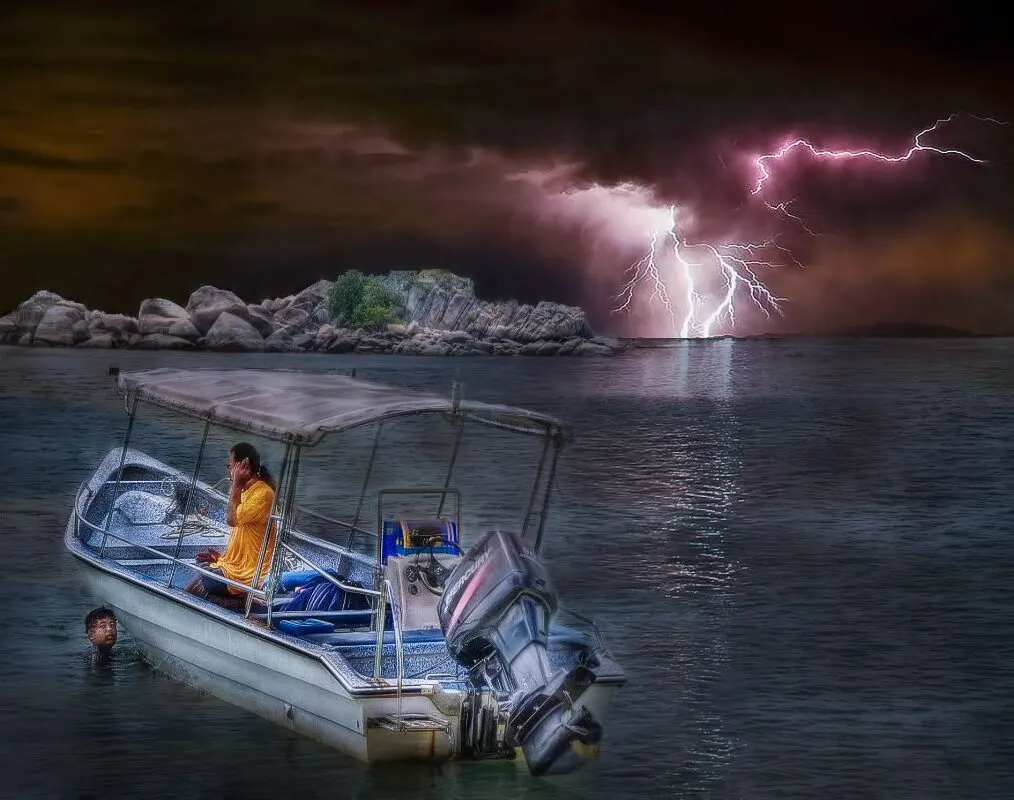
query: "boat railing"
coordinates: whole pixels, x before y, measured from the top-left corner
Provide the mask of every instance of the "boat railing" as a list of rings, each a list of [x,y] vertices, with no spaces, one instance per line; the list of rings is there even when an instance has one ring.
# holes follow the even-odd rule
[[[185,560],[176,558],[157,549],[134,541],[111,530],[107,530],[84,518],[80,512],[81,496],[84,490],[92,491],[86,484],[82,484],[75,500],[75,516],[77,523],[77,532],[80,538],[82,524],[92,530],[136,547],[155,556],[166,563],[173,563],[193,569],[199,573],[246,591],[261,599],[266,599],[265,591],[230,579]],[[337,579],[323,570],[293,548],[283,542],[281,547],[304,562],[323,577],[346,592],[359,594],[374,598],[382,598],[382,592],[377,590],[353,586]],[[269,619],[274,616],[300,617],[328,615],[333,616],[340,614],[350,616],[361,613],[357,611],[345,612],[273,612],[269,611],[267,615]],[[382,637],[384,625],[381,617],[377,622]]]
[[[381,591],[362,587],[353,586],[345,583],[334,576],[328,573],[308,559],[301,553],[284,542],[279,545],[284,550],[312,568],[311,569],[330,582],[346,592],[361,594],[371,597],[378,597],[382,595]]]
[[[384,577],[383,581],[385,590],[392,602],[392,619],[395,637],[396,657],[397,701],[397,720],[400,727],[404,726],[403,704],[404,660],[400,613],[400,607],[394,601],[393,585]]]
[[[155,548],[135,541],[104,526],[97,525],[84,517],[81,511],[83,495],[87,492],[89,498],[95,494],[86,481],[79,488],[74,502],[75,532],[80,540],[83,526],[102,535],[128,544],[154,556],[164,563],[180,565],[244,591],[266,603],[266,614],[249,614],[254,619],[265,619],[270,628],[272,618],[313,618],[339,619],[361,615],[362,611],[273,611],[272,600],[267,591],[236,581],[192,563],[168,554]],[[387,603],[390,597],[395,642],[398,720],[403,720],[402,701],[404,678],[404,648],[400,617],[397,606],[393,601],[393,587],[387,579],[381,578],[379,590],[349,584],[328,573],[297,550],[283,541],[279,545],[285,551],[307,565],[322,577],[345,592],[365,596],[371,599],[373,622],[377,635],[374,665],[374,680],[380,680],[382,676],[382,663]],[[326,520],[337,522],[315,512],[309,512]],[[152,481],[136,481],[135,483],[152,483]]]
[[[160,478],[156,477],[141,479],[119,480],[119,486],[146,485],[156,484],[160,486],[162,495],[166,497],[175,497],[176,503],[167,510],[167,518],[174,512],[180,511],[180,502],[176,492],[180,489],[190,489],[191,480],[181,475],[166,474]],[[219,490],[219,487],[231,480],[228,476],[202,490],[226,498]],[[132,525],[156,525],[165,524],[165,522],[136,522],[128,518]],[[101,486],[117,486],[116,478],[109,478],[102,482]]]
[[[169,555],[157,549],[130,539],[105,527],[101,527],[84,518],[80,511],[80,505],[81,489],[75,499],[74,513],[77,524],[76,532],[80,538],[82,524],[88,528],[107,537],[111,537],[151,554],[164,562],[178,564],[194,570],[199,573],[249,593],[259,599],[266,599],[265,591],[233,580],[222,575],[203,568],[197,565]]]
[[[280,547],[288,553],[309,566],[322,577],[345,592],[362,595],[377,600],[373,605],[373,622],[377,635],[374,665],[374,679],[379,680],[382,675],[382,657],[386,618],[386,599],[391,590],[389,582],[381,577],[381,589],[370,589],[348,584],[322,569],[297,550],[284,542],[280,542]],[[275,612],[269,605],[266,620],[270,628],[272,619],[276,616],[301,618],[325,618],[347,616],[362,613],[357,611],[322,612],[312,611],[284,612]],[[395,633],[397,658],[400,665],[403,659],[399,621],[397,617],[397,608],[392,615]],[[401,681],[399,672],[399,709],[400,705]]]
[[[352,550],[355,539],[359,536],[377,537],[376,532],[362,528],[355,524],[326,515],[301,506],[297,506],[293,509],[295,513],[293,525],[297,523],[300,516],[304,515],[320,521],[333,524],[348,531],[348,537],[345,549]]]

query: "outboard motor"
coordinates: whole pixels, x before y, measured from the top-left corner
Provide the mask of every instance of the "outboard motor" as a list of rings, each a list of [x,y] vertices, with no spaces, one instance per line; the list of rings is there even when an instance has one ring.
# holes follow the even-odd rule
[[[602,736],[601,726],[577,699],[596,679],[587,666],[553,670],[547,652],[550,620],[559,604],[545,567],[515,533],[494,531],[487,534],[468,551],[449,577],[437,611],[450,654],[469,671],[474,684],[488,686],[499,697],[501,710],[508,712],[505,737],[508,747],[521,746],[532,775],[563,774],[581,767]]]

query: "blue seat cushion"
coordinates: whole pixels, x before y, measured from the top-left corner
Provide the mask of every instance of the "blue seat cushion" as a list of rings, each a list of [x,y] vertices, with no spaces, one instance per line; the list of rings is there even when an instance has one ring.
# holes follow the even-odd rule
[[[283,619],[278,622],[278,628],[283,631],[292,635],[301,636],[311,634],[332,633],[335,629],[335,625],[329,622],[317,619],[310,618],[305,620],[287,619]]]

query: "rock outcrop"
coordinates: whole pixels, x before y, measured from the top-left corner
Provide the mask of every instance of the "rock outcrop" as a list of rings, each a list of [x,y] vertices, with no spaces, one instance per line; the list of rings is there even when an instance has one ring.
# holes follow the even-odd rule
[[[336,327],[326,304],[331,282],[322,280],[291,296],[248,303],[233,292],[205,284],[191,294],[185,308],[163,297],[143,300],[136,318],[93,310],[43,289],[21,303],[15,311],[0,318],[0,344],[99,348],[196,349],[236,352],[386,353],[410,355],[464,355],[605,356],[625,349],[619,340],[594,336],[581,308],[549,302],[526,305],[515,301],[493,302],[476,298],[471,280],[444,271],[429,270],[420,272],[394,271],[383,278],[401,300],[393,314],[402,321],[378,331],[353,330]]]
[[[515,301],[499,302],[482,301],[475,296],[472,281],[444,271],[430,270],[419,272],[391,272],[386,281],[404,297],[403,305],[395,313],[407,323],[415,322],[422,327],[440,330],[463,331],[476,338],[488,337],[523,343],[574,338],[589,338],[593,335],[582,309],[551,302],[541,302],[534,306],[519,304]]]

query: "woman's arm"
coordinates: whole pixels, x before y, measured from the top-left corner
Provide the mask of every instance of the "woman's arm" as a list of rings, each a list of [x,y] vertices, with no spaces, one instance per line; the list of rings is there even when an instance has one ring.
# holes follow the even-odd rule
[[[227,507],[226,518],[226,522],[230,527],[234,527],[237,523],[237,508],[240,502],[242,490],[238,483],[234,481],[232,487]]]

